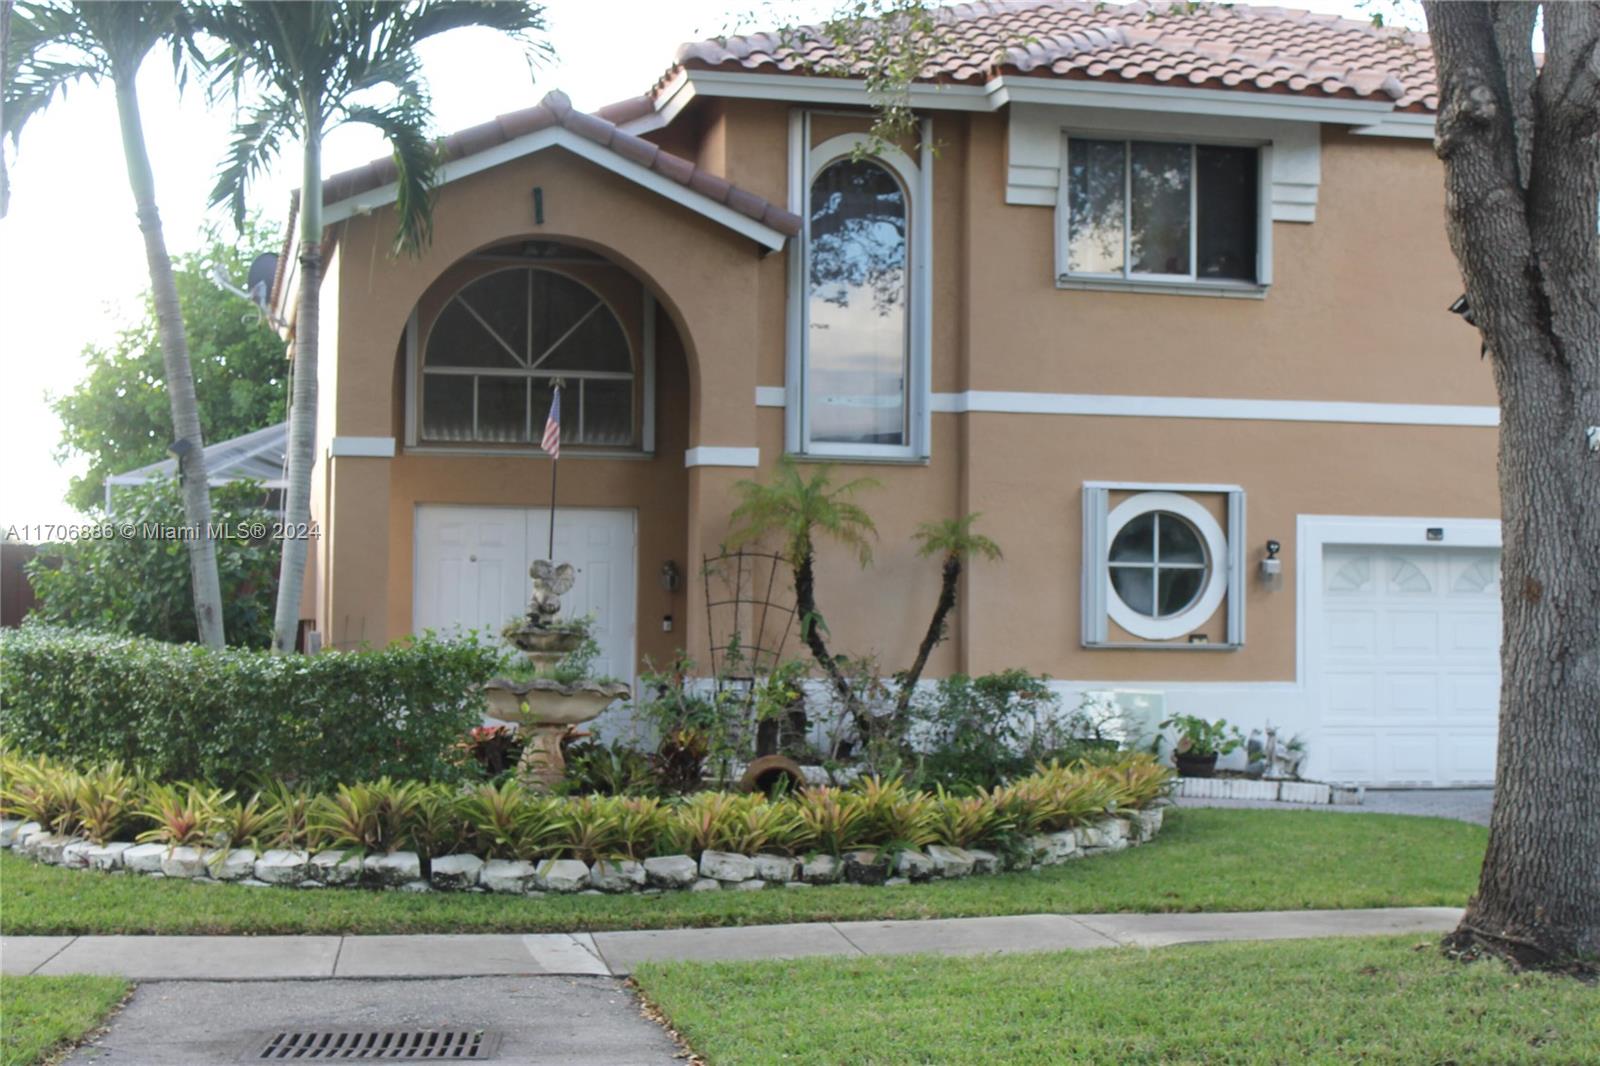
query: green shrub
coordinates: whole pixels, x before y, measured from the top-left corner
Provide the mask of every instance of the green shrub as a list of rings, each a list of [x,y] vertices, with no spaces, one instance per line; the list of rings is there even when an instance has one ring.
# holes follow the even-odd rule
[[[43,546],[26,568],[38,601],[33,614],[51,624],[148,637],[169,642],[197,641],[187,540],[163,539],[153,534],[130,536],[118,535]],[[255,529],[269,533],[280,518],[262,507],[264,491],[257,482],[236,482],[212,488],[213,524],[231,534],[215,543],[226,637],[231,646],[265,648],[270,644],[280,543],[267,535],[255,540],[250,535]],[[97,518],[108,530],[132,523],[141,533],[148,527],[182,527],[187,525],[177,481],[167,479],[118,491],[115,519]]]
[[[19,749],[87,764],[117,759],[161,780],[205,780],[227,788],[243,788],[265,778],[284,778],[317,790],[385,776],[453,781],[476,771],[450,761],[451,749],[482,716],[481,684],[493,673],[495,651],[473,640],[447,642],[429,638],[376,650],[287,657],[240,649],[214,651],[198,646],[29,625],[0,633],[0,736]]]

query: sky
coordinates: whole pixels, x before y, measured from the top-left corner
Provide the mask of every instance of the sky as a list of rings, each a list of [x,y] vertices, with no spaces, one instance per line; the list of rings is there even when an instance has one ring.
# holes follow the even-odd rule
[[[61,428],[47,400],[71,390],[84,374],[83,347],[110,342],[120,328],[136,321],[149,278],[121,154],[114,100],[110,88],[83,85],[31,122],[13,159],[10,213],[0,221],[0,528],[83,520],[63,499],[71,476],[86,464],[56,458]],[[436,133],[447,133],[535,103],[547,91],[560,87],[585,111],[645,91],[670,63],[678,43],[718,35],[737,23],[744,28],[812,19],[838,6],[825,0],[797,0],[761,6],[746,0],[549,0],[545,18],[556,57],[531,73],[518,46],[485,31],[461,30],[427,43],[420,49],[433,101]],[[232,127],[233,113],[226,103],[209,107],[199,91],[179,97],[164,57],[152,56],[139,78],[139,94],[168,248],[174,254],[195,248],[207,223],[229,224],[225,210],[208,210],[205,204]],[[377,134],[355,127],[333,132],[324,145],[324,173],[332,174],[386,154]],[[250,203],[269,220],[283,220],[297,177],[297,154],[292,146],[277,167],[254,185]],[[1301,0],[1295,5],[1362,18],[1361,0]]]

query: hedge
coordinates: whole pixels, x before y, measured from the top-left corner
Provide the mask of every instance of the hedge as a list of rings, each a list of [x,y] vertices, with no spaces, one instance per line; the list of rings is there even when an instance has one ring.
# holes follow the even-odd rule
[[[243,649],[212,650],[199,646],[30,625],[0,634],[0,738],[11,747],[79,762],[121,761],[161,780],[206,780],[231,789],[267,778],[282,778],[313,789],[385,776],[451,781],[464,773],[451,761],[451,749],[482,717],[481,683],[492,676],[499,655],[477,640],[443,641],[429,637],[379,650],[284,656]]]

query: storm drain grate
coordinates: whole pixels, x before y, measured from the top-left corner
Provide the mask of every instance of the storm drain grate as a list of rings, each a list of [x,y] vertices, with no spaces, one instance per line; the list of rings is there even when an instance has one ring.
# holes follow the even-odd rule
[[[285,1031],[271,1034],[249,1058],[253,1060],[385,1060],[397,1061],[432,1060],[485,1060],[493,1057],[500,1043],[500,1035],[493,1031],[469,1029],[383,1029],[379,1030],[321,1030]]]

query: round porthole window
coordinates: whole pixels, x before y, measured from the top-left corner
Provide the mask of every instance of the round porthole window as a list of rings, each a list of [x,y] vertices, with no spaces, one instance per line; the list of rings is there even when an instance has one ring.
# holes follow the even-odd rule
[[[1188,633],[1208,619],[1220,603],[1226,584],[1217,574],[1219,561],[1227,558],[1225,535],[1211,512],[1191,498],[1173,493],[1141,493],[1124,501],[1107,516],[1107,542],[1108,613],[1125,631],[1152,640],[1172,639]]]

